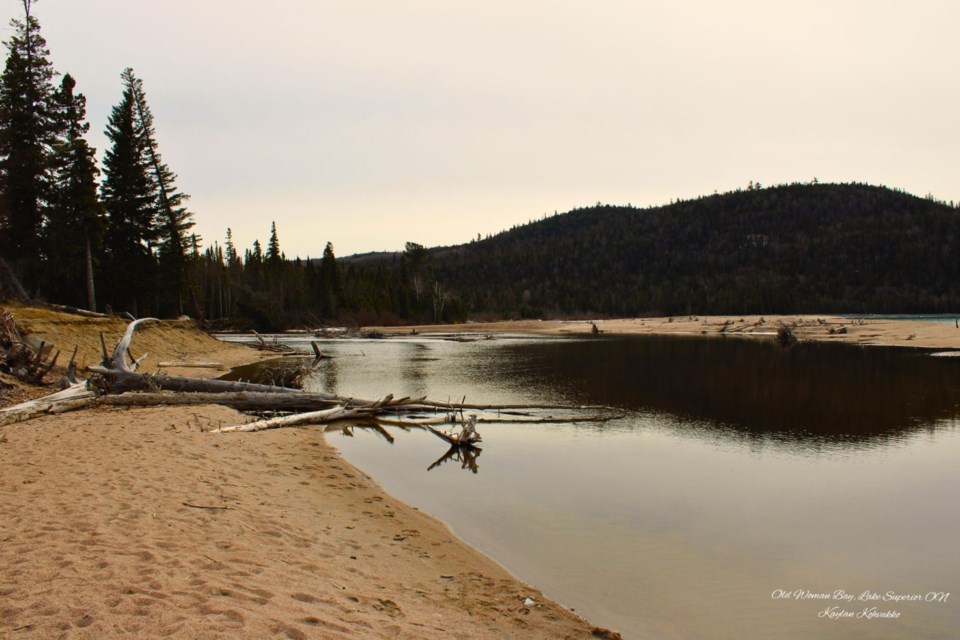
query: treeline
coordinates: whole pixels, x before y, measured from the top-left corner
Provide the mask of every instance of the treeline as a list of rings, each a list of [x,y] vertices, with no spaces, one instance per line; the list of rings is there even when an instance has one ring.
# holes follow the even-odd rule
[[[7,56],[0,82],[0,252],[6,276],[32,297],[88,308],[111,308],[139,315],[175,315],[183,312],[188,294],[187,269],[191,251],[195,253],[200,239],[190,234],[192,215],[183,205],[189,197],[177,189],[175,173],[161,160],[153,118],[141,81],[130,68],[121,73],[123,91],[119,103],[113,108],[105,131],[111,146],[106,151],[100,168],[87,141],[86,100],[70,73],[59,80],[37,20],[31,13],[31,0],[23,0],[24,19],[11,21],[12,35],[6,43]]]
[[[464,306],[437,282],[427,249],[412,242],[393,264],[370,269],[340,269],[329,242],[320,260],[288,260],[281,251],[275,224],[265,249],[258,240],[240,256],[228,228],[225,242],[203,249],[200,238],[192,232],[193,214],[184,206],[189,196],[178,189],[175,175],[161,157],[152,113],[140,78],[129,67],[121,74],[122,92],[119,103],[112,109],[105,131],[109,144],[100,167],[87,140],[86,102],[71,74],[59,80],[37,20],[31,13],[32,0],[23,0],[24,20],[12,20],[4,71],[0,79],[0,299],[5,293],[95,310],[168,317],[186,313],[208,323],[275,330],[301,324],[452,321],[465,319]]]
[[[287,259],[281,250],[277,228],[274,222],[265,251],[258,239],[240,256],[232,240],[232,232],[228,228],[224,246],[216,243],[192,262],[189,278],[191,291],[196,292],[194,314],[211,326],[260,329],[269,331],[301,326],[316,327],[335,324],[344,324],[357,327],[374,324],[451,322],[467,320],[464,303],[438,282],[428,249],[408,241],[405,251],[368,268],[337,261],[332,243],[327,243],[320,259]]]
[[[645,209],[600,204],[549,217],[466,245],[431,249],[409,242],[404,252],[336,258],[329,243],[321,261],[287,261],[279,251],[275,226],[265,255],[258,242],[240,259],[228,238],[225,251],[216,246],[204,253],[203,317],[251,321],[262,327],[345,323],[354,325],[462,321],[468,319],[701,314],[846,313],[956,313],[960,306],[960,212],[954,205],[881,187],[858,184],[824,184],[810,183],[746,189]]]

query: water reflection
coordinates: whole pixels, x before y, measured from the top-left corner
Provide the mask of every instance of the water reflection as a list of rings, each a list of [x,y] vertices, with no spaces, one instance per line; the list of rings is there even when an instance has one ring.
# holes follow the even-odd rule
[[[437,359],[430,357],[430,347],[427,343],[419,342],[405,343],[407,353],[402,361],[401,372],[401,377],[407,384],[413,395],[418,397],[427,395],[427,366]]]
[[[900,442],[907,436],[960,414],[960,358],[933,358],[920,351],[805,342],[785,348],[770,341],[672,336],[638,336],[581,340],[503,339],[478,343],[451,343],[434,340],[365,342],[328,341],[322,349],[333,356],[320,362],[307,388],[358,397],[379,397],[388,393],[458,402],[466,394],[480,402],[570,402],[617,407],[633,415],[667,415],[685,434],[708,440],[744,442],[748,447],[781,446],[811,450],[879,446]],[[630,418],[611,425],[579,425],[578,430],[630,428],[638,422]],[[232,378],[255,379],[256,373],[249,368],[232,371]],[[270,367],[291,358],[256,365]]]
[[[712,431],[726,438],[809,444],[879,444],[957,414],[960,403],[960,361],[950,358],[934,358],[920,352],[830,344],[802,343],[785,348],[771,342],[744,340],[645,336],[562,343],[548,342],[507,346],[501,373],[521,385],[546,385],[560,389],[582,402],[604,404],[638,411],[667,413],[683,419],[690,428]]]
[[[325,392],[339,395],[339,371],[340,365],[338,360],[334,358],[326,358],[317,365],[316,371],[322,381],[323,388],[328,391]]]
[[[474,447],[452,445],[444,455],[429,466],[427,470],[431,471],[449,461],[453,460],[461,463],[461,468],[470,470],[473,474],[477,474],[479,470],[477,459],[483,451],[480,448]]]

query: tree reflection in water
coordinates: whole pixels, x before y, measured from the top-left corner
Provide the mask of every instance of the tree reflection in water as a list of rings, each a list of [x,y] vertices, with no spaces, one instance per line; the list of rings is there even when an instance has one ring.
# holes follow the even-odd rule
[[[477,458],[482,454],[482,449],[471,446],[462,446],[452,445],[444,455],[428,467],[428,471],[432,470],[451,460],[454,460],[461,463],[461,469],[469,469],[472,473],[477,474],[478,470]]]
[[[461,463],[461,468],[469,470],[476,475],[479,470],[477,460],[482,452],[481,448],[469,445],[451,445],[444,455],[439,458],[428,467],[428,471],[432,470],[451,460]],[[339,432],[349,437],[354,437],[354,429],[368,430],[374,432],[390,444],[394,444],[395,439],[388,431],[378,424],[344,423],[327,425],[324,432]]]

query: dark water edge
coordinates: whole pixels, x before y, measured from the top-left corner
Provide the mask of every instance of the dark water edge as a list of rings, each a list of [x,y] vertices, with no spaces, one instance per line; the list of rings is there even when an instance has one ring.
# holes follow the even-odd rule
[[[923,350],[810,342],[783,347],[771,341],[660,336],[637,336],[564,343],[548,342],[505,347],[513,355],[495,365],[522,384],[550,386],[583,403],[605,404],[630,410],[662,412],[676,416],[702,428],[727,431],[730,437],[777,439],[796,444],[815,446],[826,444],[872,444],[960,414],[960,359],[931,357]]]

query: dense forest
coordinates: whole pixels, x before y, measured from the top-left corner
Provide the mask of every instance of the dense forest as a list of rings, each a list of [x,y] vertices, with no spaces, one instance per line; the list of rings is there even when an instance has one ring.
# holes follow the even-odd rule
[[[30,298],[93,310],[170,317],[187,313],[210,326],[254,327],[267,330],[298,326],[391,324],[405,322],[448,322],[491,318],[732,313],[845,312],[849,313],[950,312],[960,311],[960,212],[950,204],[881,187],[856,184],[795,184],[763,188],[752,183],[745,189],[645,209],[600,204],[549,217],[465,245],[430,249],[410,241],[403,252],[337,258],[329,241],[318,259],[286,258],[274,223],[265,247],[258,241],[241,253],[227,228],[223,239],[203,248],[175,175],[160,154],[156,128],[142,80],[129,68],[122,72],[120,97],[105,127],[109,146],[99,164],[87,140],[86,103],[73,76],[55,71],[29,0],[22,0],[25,19],[13,21],[0,88],[0,296]]]
[[[818,312],[879,313],[956,312],[960,307],[960,211],[954,205],[870,185],[809,183],[760,188],[751,184],[747,189],[646,209],[602,205],[576,210],[522,226],[483,241],[431,252],[437,277],[459,293],[469,311],[533,317],[587,315],[626,316],[647,314],[774,313]]]

